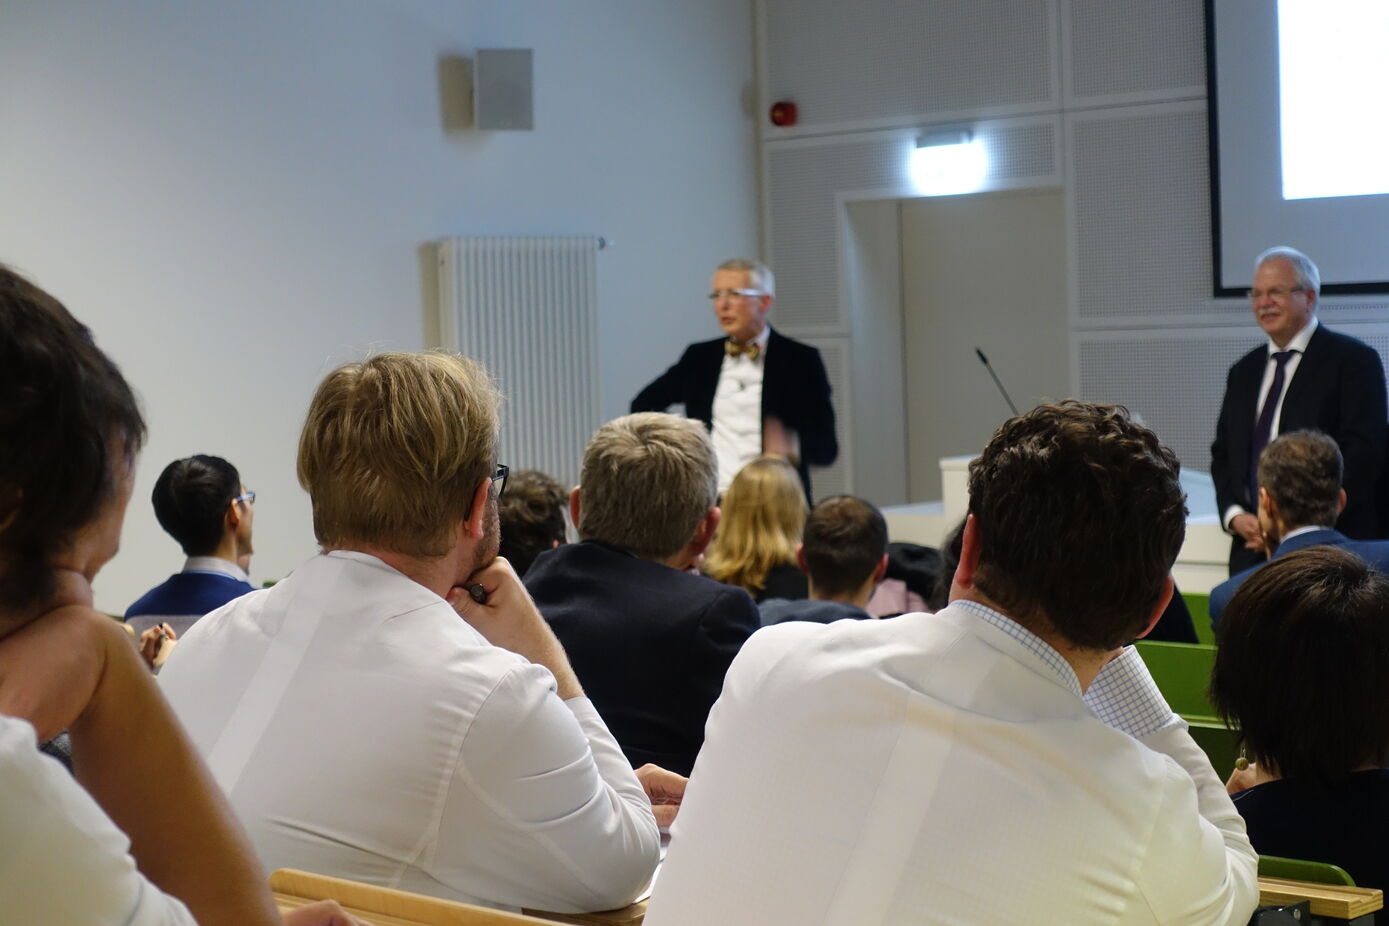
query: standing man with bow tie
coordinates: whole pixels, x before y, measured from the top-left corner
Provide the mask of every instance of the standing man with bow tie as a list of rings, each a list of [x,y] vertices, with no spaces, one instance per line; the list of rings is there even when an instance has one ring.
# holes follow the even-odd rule
[[[1232,575],[1264,561],[1266,553],[1257,517],[1255,473],[1260,452],[1278,435],[1304,429],[1318,430],[1331,436],[1342,449],[1347,503],[1335,527],[1351,539],[1373,539],[1382,533],[1376,511],[1376,490],[1384,460],[1386,435],[1386,394],[1384,369],[1378,353],[1362,341],[1321,327],[1316,317],[1321,279],[1316,265],[1306,255],[1290,247],[1274,247],[1256,257],[1253,287],[1248,293],[1256,320],[1268,337],[1267,343],[1249,352],[1231,367],[1211,452],[1211,470],[1223,526],[1233,537],[1230,567]]]
[[[810,499],[809,465],[828,466],[837,459],[838,449],[829,381],[818,349],[774,332],[765,320],[774,300],[774,278],[770,269],[758,261],[736,257],[719,265],[714,274],[709,295],[717,321],[727,337],[689,345],[677,363],[642,390],[631,403],[631,412],[664,411],[673,403],[684,403],[686,416],[704,421],[709,428],[718,460],[720,495],[740,468],[763,452],[783,457],[795,466]]]

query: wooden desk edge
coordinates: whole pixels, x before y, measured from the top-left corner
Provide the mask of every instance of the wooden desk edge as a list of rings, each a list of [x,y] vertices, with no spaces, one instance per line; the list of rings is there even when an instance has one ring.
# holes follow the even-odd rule
[[[429,919],[430,914],[437,915],[459,907],[453,901],[385,888],[363,885],[354,882],[288,869],[281,869],[272,873],[269,881],[273,896],[282,911],[321,899],[335,899],[348,911],[369,921],[386,917],[394,918],[391,922],[382,922],[377,926],[395,926]],[[566,914],[526,909],[521,915],[497,912],[502,916],[511,917],[517,924],[532,923],[538,919],[584,926],[639,926],[644,918],[647,905],[644,900],[616,910],[587,913]]]
[[[647,908],[647,901],[643,900],[619,909],[598,912],[569,914],[527,909],[522,910],[527,915],[562,923],[579,924],[579,926],[640,926],[644,919]]]
[[[1350,919],[1383,909],[1383,892],[1379,889],[1322,884],[1265,877],[1259,877],[1260,902],[1265,905],[1290,903],[1305,899],[1310,901],[1311,912],[1315,915]]]

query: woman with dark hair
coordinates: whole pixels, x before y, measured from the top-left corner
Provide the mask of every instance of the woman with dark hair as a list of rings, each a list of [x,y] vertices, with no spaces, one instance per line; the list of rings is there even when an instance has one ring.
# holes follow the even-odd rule
[[[1231,775],[1229,790],[1248,827],[1249,840],[1260,854],[1330,862],[1347,870],[1360,886],[1389,888],[1389,771],[1384,768],[1389,732],[1389,579],[1349,552],[1329,546],[1316,546],[1279,557],[1253,574],[1232,598],[1222,617],[1210,694],[1219,714],[1237,730],[1253,763]]]
[[[92,609],[91,580],[115,553],[145,427],[133,394],[114,364],[94,344],[89,332],[52,297],[0,265],[0,780],[0,909],[6,922],[44,924],[268,924],[281,922],[245,836],[120,625]],[[58,763],[37,753],[35,742],[69,730],[76,782]],[[301,908],[285,918],[293,924],[349,924],[357,922],[330,904]]]

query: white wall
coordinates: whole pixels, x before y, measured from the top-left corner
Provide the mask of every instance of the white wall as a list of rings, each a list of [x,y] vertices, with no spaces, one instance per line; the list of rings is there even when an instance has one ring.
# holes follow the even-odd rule
[[[0,6],[0,257],[51,290],[90,326],[142,395],[151,429],[121,554],[97,583],[98,606],[116,612],[179,565],[182,556],[157,527],[146,498],[164,463],[195,451],[226,455],[259,494],[253,579],[280,577],[314,550],[308,504],[293,475],[298,427],[313,387],[330,367],[376,349],[418,349],[432,341],[433,268],[426,244],[453,234],[594,233],[617,242],[600,256],[603,414],[622,414],[633,391],[675,358],[683,343],[713,333],[703,297],[710,268],[724,256],[757,251],[754,127],[746,107],[753,68],[749,0],[546,2],[542,0],[322,0],[161,3],[132,0],[5,0]],[[481,133],[460,128],[460,60],[478,47],[535,48],[535,132]]]

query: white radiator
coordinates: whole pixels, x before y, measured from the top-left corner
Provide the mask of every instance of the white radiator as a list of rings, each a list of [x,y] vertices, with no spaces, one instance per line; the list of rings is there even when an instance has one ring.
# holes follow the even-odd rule
[[[552,237],[466,237],[445,239],[438,246],[440,331],[444,347],[482,362],[496,379],[504,395],[498,460],[516,470],[530,468],[545,471],[571,487],[578,479],[583,447],[600,423],[597,347],[597,254],[603,240],[593,236],[556,236]]]

